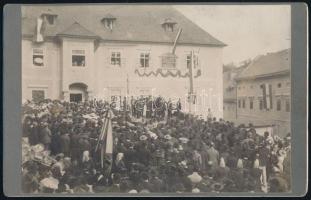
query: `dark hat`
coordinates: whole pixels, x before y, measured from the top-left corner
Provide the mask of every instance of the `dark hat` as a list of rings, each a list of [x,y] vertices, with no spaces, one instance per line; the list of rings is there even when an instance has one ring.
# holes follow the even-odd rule
[[[211,186],[212,190],[216,191],[220,191],[223,190],[224,186],[224,184],[217,182],[213,183]]]

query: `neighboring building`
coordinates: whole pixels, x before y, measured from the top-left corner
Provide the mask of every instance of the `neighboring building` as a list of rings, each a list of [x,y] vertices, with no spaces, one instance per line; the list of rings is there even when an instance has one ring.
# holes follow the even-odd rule
[[[291,67],[291,52],[290,48],[285,50],[273,53],[269,53],[256,59],[244,70],[240,74],[236,79],[237,81],[237,118],[240,123],[244,123],[246,124],[251,123],[258,126],[265,125],[274,125],[275,127],[274,132],[281,136],[285,136],[290,131],[291,89],[290,69]]]
[[[224,120],[231,121],[235,121],[237,117],[237,92],[236,81],[235,79],[243,69],[245,69],[249,63],[248,61],[242,65],[238,67],[232,64],[226,65],[223,66],[223,115]]]
[[[73,101],[80,101],[93,98],[111,100],[121,99],[124,95],[159,95],[169,98],[181,98],[184,110],[187,105],[186,97],[189,91],[189,64],[194,63],[194,80],[193,87],[195,92],[198,96],[208,90],[211,97],[208,104],[197,97],[196,113],[205,115],[208,108],[212,108],[213,115],[218,118],[223,116],[222,110],[223,88],[221,80],[222,76],[222,50],[225,44],[215,38],[170,6],[150,5],[152,6],[128,5],[82,6],[22,6],[22,86],[24,99],[39,98],[63,99]],[[176,49],[172,51],[174,42],[181,27],[182,31],[177,41]],[[192,63],[190,54],[193,50],[195,55]]]

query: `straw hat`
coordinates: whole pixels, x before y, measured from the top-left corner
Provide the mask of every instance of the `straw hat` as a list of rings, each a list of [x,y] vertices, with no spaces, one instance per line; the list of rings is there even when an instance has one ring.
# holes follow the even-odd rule
[[[140,135],[140,140],[143,141],[147,139],[147,136],[146,135],[142,135],[141,137]]]
[[[213,183],[211,186],[212,190],[215,191],[220,191],[224,188],[224,184],[216,182],[217,183]]]
[[[168,134],[164,136],[165,139],[170,140],[173,138]]]
[[[139,192],[141,193],[150,193],[150,191],[146,189],[144,189]]]
[[[194,188],[192,191],[192,193],[200,193],[200,190],[198,188]]]
[[[180,141],[185,144],[189,141],[189,139],[184,137],[182,137],[178,139],[180,140]]]
[[[188,176],[188,177],[192,183],[199,183],[202,179],[202,178],[197,172],[193,172],[192,174]]]
[[[54,190],[58,189],[58,187],[59,181],[56,179],[52,177],[48,177],[50,178],[45,178],[40,181],[40,184],[44,187],[52,189],[56,189]]]
[[[134,190],[131,190],[127,193],[138,193],[137,190],[133,189]]]

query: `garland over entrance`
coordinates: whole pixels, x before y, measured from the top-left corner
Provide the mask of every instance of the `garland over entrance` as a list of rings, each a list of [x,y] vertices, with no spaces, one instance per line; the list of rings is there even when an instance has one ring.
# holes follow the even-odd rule
[[[141,77],[148,77],[152,75],[156,77],[159,75],[161,75],[163,77],[169,77],[167,76],[178,77],[185,78],[190,76],[189,73],[190,72],[187,72],[184,74],[181,73],[181,70],[173,70],[177,72],[173,72],[173,71],[166,69],[157,69],[156,71],[152,71],[148,72],[145,71],[141,73],[138,69],[135,69],[135,74],[137,74]],[[195,73],[194,78],[201,76],[201,71],[199,68],[196,72],[196,75]]]

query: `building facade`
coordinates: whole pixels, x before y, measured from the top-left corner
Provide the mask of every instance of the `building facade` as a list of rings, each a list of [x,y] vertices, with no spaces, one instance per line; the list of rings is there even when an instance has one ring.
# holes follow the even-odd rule
[[[188,110],[187,102],[190,86],[190,76],[193,76],[193,89],[196,96],[196,101],[192,109],[197,114],[205,115],[207,109],[211,108],[214,116],[219,118],[223,116],[222,110],[223,88],[221,80],[222,76],[222,50],[225,44],[210,35],[170,6],[132,6],[107,5],[101,6],[65,6],[24,6],[22,11],[23,15],[22,23],[22,90],[24,99],[38,99],[42,98],[59,99],[70,101],[82,101],[95,98],[111,101],[119,100],[126,96],[134,96],[149,95],[181,100],[183,109]],[[189,68],[193,69],[191,74]]]
[[[237,118],[237,84],[235,79],[248,64],[249,63],[246,63],[241,66],[237,67],[233,65],[224,65],[223,70],[223,110],[224,120],[231,121],[235,122]]]
[[[267,126],[271,125],[274,126],[274,132],[281,136],[284,136],[290,132],[291,89],[290,69],[291,63],[290,48],[279,52],[269,53],[254,60],[247,68],[243,70],[237,78],[237,119],[240,123],[244,123],[246,124],[251,123],[256,126]]]

